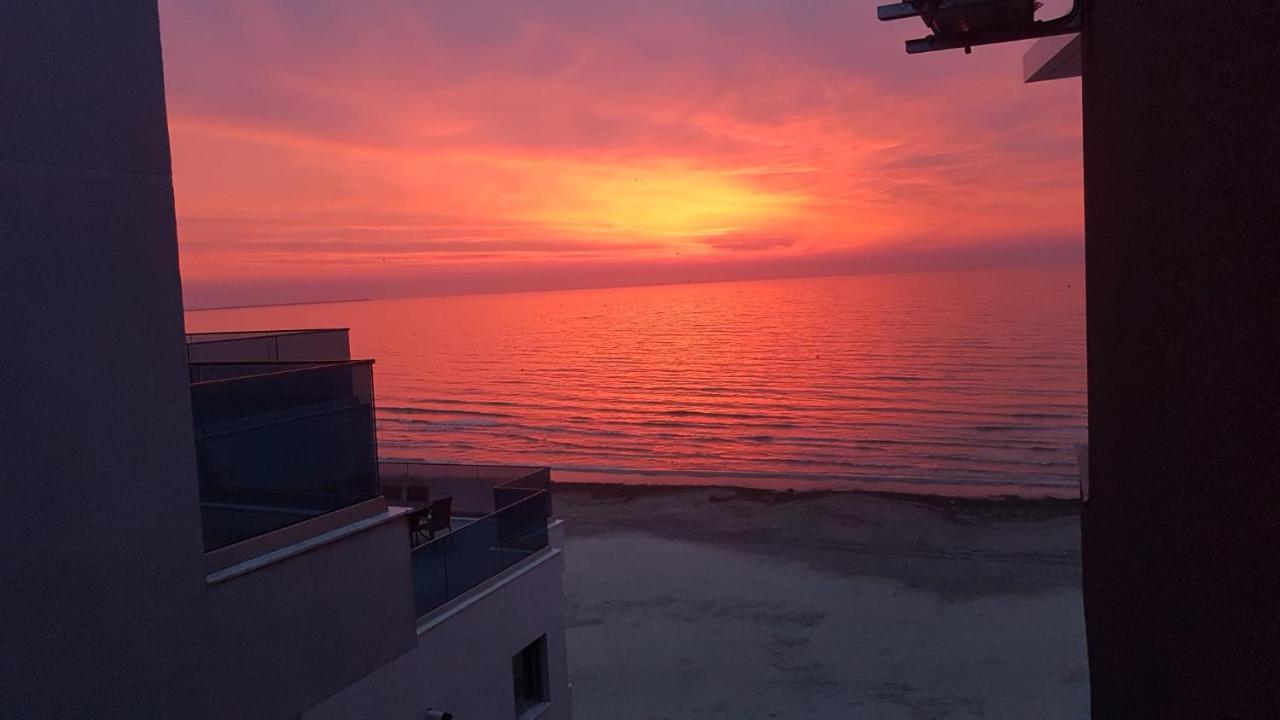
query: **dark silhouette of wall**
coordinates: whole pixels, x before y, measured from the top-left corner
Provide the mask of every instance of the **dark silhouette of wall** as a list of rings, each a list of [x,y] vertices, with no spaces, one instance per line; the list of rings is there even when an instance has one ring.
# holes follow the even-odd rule
[[[191,409],[183,344],[183,323],[156,0],[114,0],[107,2],[0,2],[0,493],[0,717],[172,717],[185,703],[181,647],[189,646],[185,608],[195,603],[204,586]]]
[[[1151,3],[1093,0],[1087,5],[1083,82],[1087,253],[1091,495],[1083,516],[1084,585],[1094,718],[1280,718],[1280,524],[1280,186],[1280,3]]]
[[[0,718],[290,718],[299,714],[416,646],[407,528],[400,518],[233,578],[210,582],[204,559],[156,0],[0,1]]]

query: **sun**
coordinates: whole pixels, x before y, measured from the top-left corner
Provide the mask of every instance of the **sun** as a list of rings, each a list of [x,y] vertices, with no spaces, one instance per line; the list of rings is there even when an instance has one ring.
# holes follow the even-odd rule
[[[584,166],[560,169],[555,179],[556,192],[543,197],[544,204],[535,210],[528,219],[569,234],[655,240],[671,245],[703,246],[696,241],[700,238],[747,231],[761,231],[781,224],[799,213],[805,198],[797,194],[775,192],[752,186],[749,178],[718,171],[667,166]]]

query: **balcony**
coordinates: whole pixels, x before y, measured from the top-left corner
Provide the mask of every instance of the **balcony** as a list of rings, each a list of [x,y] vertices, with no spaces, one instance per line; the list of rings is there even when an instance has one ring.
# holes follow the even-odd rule
[[[451,465],[410,462],[383,461],[380,465],[384,492],[399,496],[399,487],[422,491],[427,489],[431,497],[449,497],[455,510],[449,530],[431,540],[414,546],[411,552],[415,608],[419,618],[428,614],[531,556],[548,547],[548,520],[552,514],[550,494],[550,470],[545,468],[472,465]]]
[[[386,509],[379,492],[371,361],[320,362],[283,362],[190,363],[191,392],[205,551],[210,553],[314,519],[331,516],[325,525],[348,521]]]
[[[292,330],[193,334],[187,340],[206,562],[212,583],[374,522],[408,515],[407,530],[433,513],[431,500],[448,499],[449,512],[429,538],[409,533],[415,614],[425,616],[549,546],[548,521],[552,514],[548,468],[377,461],[372,361],[350,361],[346,330]]]

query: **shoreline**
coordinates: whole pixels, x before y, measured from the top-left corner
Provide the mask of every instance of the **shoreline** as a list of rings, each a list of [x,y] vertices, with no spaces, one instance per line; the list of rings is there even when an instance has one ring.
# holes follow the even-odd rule
[[[589,471],[552,468],[556,484],[566,486],[608,486],[686,488],[728,488],[767,492],[813,493],[818,492],[837,493],[848,492],[907,497],[939,497],[953,499],[990,499],[1013,498],[1079,501],[1080,488],[1078,483],[1053,485],[1032,483],[998,482],[982,483],[958,481],[937,482],[884,479],[834,478],[826,480],[803,480],[804,487],[794,487],[797,481],[784,475],[770,476],[735,475],[731,473],[718,473],[714,475],[699,475],[691,473],[652,473],[641,470],[629,471]]]
[[[973,494],[950,494],[942,492],[906,492],[898,490],[869,489],[861,487],[795,489],[791,488],[753,487],[715,483],[699,484],[624,482],[605,482],[597,480],[560,480],[554,479],[564,471],[553,471],[551,487],[555,496],[563,494],[588,494],[606,498],[656,496],[703,491],[716,491],[722,495],[726,493],[763,503],[795,502],[831,497],[854,496],[883,499],[904,503],[943,508],[1037,508],[1045,510],[1058,510],[1062,514],[1079,514],[1081,503],[1077,495],[1060,494],[1035,496],[1013,493]]]
[[[427,291],[416,291],[404,294],[355,299],[350,301],[386,301],[480,297],[500,295],[518,295],[622,290],[744,283],[769,283],[848,278],[911,276],[928,274],[974,273],[1029,270],[1058,270],[1068,268],[1084,268],[1083,260],[1067,253],[1055,259],[1037,258],[1030,260],[1016,260],[997,261],[986,264],[961,264],[955,267],[892,268],[831,271],[800,272],[777,275],[771,274],[724,278],[711,277],[694,280],[687,278],[634,283],[569,285],[561,287],[543,287],[537,286],[514,290],[505,288],[475,289],[457,292],[434,293]],[[298,305],[342,303],[348,300],[318,300],[281,303],[263,303],[217,308],[191,308],[191,310],[256,308]],[[1049,245],[1057,251],[1063,252],[1074,248],[1074,243]]]

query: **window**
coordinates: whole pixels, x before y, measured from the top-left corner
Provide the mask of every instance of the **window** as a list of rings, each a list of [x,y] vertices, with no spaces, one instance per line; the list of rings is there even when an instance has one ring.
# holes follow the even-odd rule
[[[518,717],[534,706],[547,701],[546,683],[546,636],[543,635],[515,655],[512,660],[515,708],[515,716]]]

